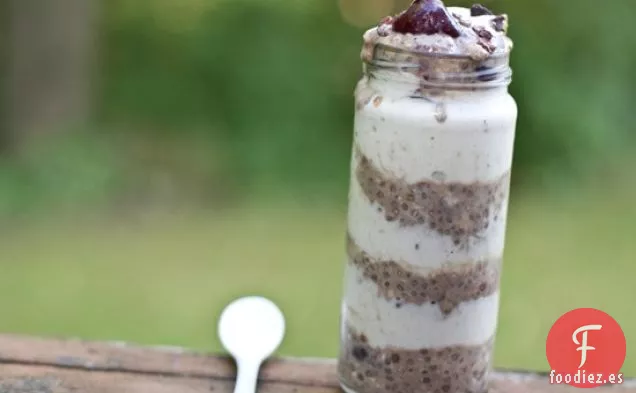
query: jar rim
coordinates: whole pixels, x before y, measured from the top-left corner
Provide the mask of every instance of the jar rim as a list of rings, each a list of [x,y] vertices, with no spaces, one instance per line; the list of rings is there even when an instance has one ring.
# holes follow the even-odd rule
[[[398,74],[404,74],[408,75],[417,77],[422,87],[428,86],[445,88],[474,89],[493,88],[510,85],[512,77],[512,71],[509,64],[510,51],[489,56],[483,59],[475,59],[465,55],[448,54],[442,53],[415,52],[377,43],[370,46],[365,46],[361,55],[364,65],[365,72],[369,74],[376,74],[380,71],[394,72],[393,78],[399,80]]]

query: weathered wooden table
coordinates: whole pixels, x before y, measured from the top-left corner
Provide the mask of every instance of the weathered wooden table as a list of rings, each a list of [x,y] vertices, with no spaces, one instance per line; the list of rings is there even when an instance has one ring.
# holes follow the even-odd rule
[[[168,393],[232,392],[235,369],[231,360],[225,357],[195,353],[178,348],[144,348],[122,343],[103,343],[74,340],[51,340],[8,335],[0,335],[0,393]],[[259,387],[259,392],[286,393],[340,393],[336,377],[335,359],[276,359],[268,362],[262,369]],[[492,391],[511,393],[573,393],[581,390],[565,386],[549,385],[547,376],[534,373],[499,371],[493,376]],[[624,384],[594,389],[600,393],[636,393],[636,380],[627,379]]]

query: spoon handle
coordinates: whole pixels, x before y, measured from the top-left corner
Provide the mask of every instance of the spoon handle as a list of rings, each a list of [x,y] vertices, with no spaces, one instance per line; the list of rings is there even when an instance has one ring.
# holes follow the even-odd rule
[[[237,378],[234,393],[255,393],[260,366],[260,362],[241,360],[237,360]]]

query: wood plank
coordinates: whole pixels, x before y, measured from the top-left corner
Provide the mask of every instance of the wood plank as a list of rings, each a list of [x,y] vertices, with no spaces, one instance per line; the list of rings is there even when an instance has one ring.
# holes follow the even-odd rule
[[[222,356],[211,356],[180,348],[170,348],[162,347],[146,348],[124,343],[87,342],[79,340],[61,340],[34,338],[9,335],[0,335],[0,362],[28,364],[48,365],[57,367],[78,368],[97,371],[119,371],[222,379],[233,380],[235,373],[235,366],[229,358]],[[337,386],[336,372],[333,361],[329,359],[275,359],[266,364],[261,374],[265,380],[304,385]]]
[[[121,343],[86,342],[79,340],[67,340],[45,339],[0,334],[0,393],[24,393],[37,392],[56,393],[79,392],[99,393],[192,392],[232,392],[235,373],[233,362],[227,357],[202,354],[181,348],[147,348]],[[336,375],[336,364],[334,359],[301,359],[283,358],[270,361],[265,364],[260,377],[259,392],[302,393],[340,393]],[[565,386],[550,385],[545,375],[528,372],[499,371],[493,375],[491,392],[538,393],[573,393],[581,390]],[[636,393],[636,380],[628,379],[624,384],[595,389],[598,393]]]
[[[200,378],[139,374],[123,372],[91,371],[82,369],[62,368],[48,366],[4,365],[0,370],[0,393],[68,393],[75,392],[98,393],[166,393],[172,392],[187,393],[201,393],[205,392],[232,393],[233,382],[211,378]],[[491,393],[573,393],[581,390],[564,386],[552,386],[543,381],[528,379],[509,378],[505,375],[501,375],[493,383]],[[286,383],[266,381],[260,382],[258,391],[264,393],[341,393],[337,387],[319,386],[299,386]],[[634,389],[600,388],[594,392],[605,393],[632,393]]]
[[[234,384],[230,381],[214,379],[167,376],[114,372],[91,371],[72,369],[63,369],[47,366],[33,366],[3,365],[0,371],[0,393],[211,393],[232,393]],[[321,387],[300,387],[283,383],[263,382],[259,386],[259,392],[270,393],[340,393],[337,388]]]

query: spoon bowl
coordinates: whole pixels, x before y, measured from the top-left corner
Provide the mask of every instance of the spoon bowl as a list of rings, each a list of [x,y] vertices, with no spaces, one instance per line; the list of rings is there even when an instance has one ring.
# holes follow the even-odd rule
[[[224,309],[220,317],[218,328],[219,337],[224,347],[235,359],[238,369],[238,376],[234,393],[254,393],[259,369],[263,361],[273,354],[282,342],[285,331],[285,320],[282,312],[273,302],[265,298],[255,296],[241,298],[233,301]]]
[[[227,351],[235,357],[244,356],[249,356],[250,358],[263,360],[271,355],[279,346],[283,340],[285,329],[284,313],[271,301],[263,297],[253,296],[238,299],[230,303],[221,314],[218,331],[220,339]]]

